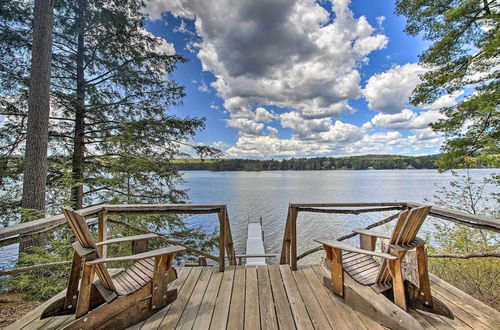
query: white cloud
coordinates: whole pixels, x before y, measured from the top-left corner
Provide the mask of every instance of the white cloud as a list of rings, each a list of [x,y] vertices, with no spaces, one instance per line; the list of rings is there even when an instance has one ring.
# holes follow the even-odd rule
[[[338,120],[333,124],[323,127],[321,121],[326,119],[312,120],[303,120],[294,124],[299,125],[292,128],[293,133],[291,138],[287,139],[282,139],[278,138],[278,130],[267,125],[268,135],[254,135],[246,134],[240,135],[235,145],[226,150],[229,157],[259,157],[259,158],[300,156],[326,154],[331,155],[335,154],[338,155],[352,153],[361,148],[363,148],[363,144],[359,144],[364,138],[364,134],[368,132],[371,128],[371,124],[367,123],[359,127],[354,125],[342,122]],[[295,113],[289,112],[289,117],[285,119],[291,122],[295,119],[291,114]],[[299,135],[307,132],[310,132],[304,136]]]
[[[194,35],[196,34],[188,29],[184,20],[181,20],[181,22],[178,26],[173,29],[173,32],[183,33],[185,34]]]
[[[429,124],[435,122],[440,119],[445,117],[437,111],[422,111],[418,114],[408,109],[405,109],[399,113],[393,114],[388,114],[380,113],[376,115],[371,119],[371,123],[378,128],[385,129],[391,129],[395,130],[402,129],[414,129],[425,128],[429,126]]]
[[[221,150],[225,150],[229,148],[231,146],[226,143],[221,141],[219,141],[212,143],[210,146],[217,149]]]
[[[320,134],[320,140],[324,141],[333,142],[342,142],[347,143],[356,141],[361,140],[366,133],[371,129],[371,123],[365,124],[360,127],[350,124],[341,122],[340,120],[336,120],[334,125],[330,126],[328,131]]]
[[[417,63],[409,63],[404,65],[397,65],[385,72],[373,76],[369,78],[365,88],[363,94],[368,103],[369,108],[384,113],[391,114],[398,113],[407,106],[410,97],[413,90],[421,81],[419,76],[427,71]]]
[[[225,124],[239,130],[238,141],[232,146],[223,145],[229,157],[285,157],[315,155],[351,155],[367,153],[386,153],[412,146],[423,148],[439,145],[440,138],[425,130],[428,123],[437,117],[437,111],[415,113],[406,109],[409,96],[419,81],[418,75],[425,71],[417,64],[396,65],[386,72],[371,77],[362,90],[359,67],[367,63],[369,54],[386,46],[389,39],[381,32],[385,17],[376,17],[377,26],[373,27],[364,16],[355,17],[349,8],[350,0],[332,0],[332,14],[313,0],[259,0],[249,1],[227,0],[214,1],[192,0],[153,0],[147,2],[147,9],[153,19],[161,18],[161,13],[168,12],[184,20],[194,20],[196,38],[188,42],[187,48],[200,59],[203,70],[211,72],[216,79],[210,85],[221,99],[230,116]],[[354,112],[348,101],[363,96],[367,99],[370,108],[382,112],[360,127],[333,118],[347,111]],[[393,129],[411,129],[413,135],[405,137],[398,131],[371,134],[374,125],[378,128]],[[279,129],[265,124],[278,120],[282,127],[291,129],[291,138],[280,138]],[[288,110],[280,114],[268,110],[270,105]],[[187,28],[183,20],[176,30],[182,32]],[[402,111],[401,117],[387,116]]]
[[[379,28],[382,28],[382,25],[386,18],[385,16],[377,16],[376,19],[377,23]]]
[[[289,112],[280,115],[280,120],[281,126],[287,128],[291,128],[294,135],[300,138],[309,138],[312,136],[322,132],[327,132],[330,128],[332,124],[332,120],[330,118],[314,119],[305,119],[301,117],[299,113],[295,112]]]
[[[171,43],[167,42],[167,40],[161,37],[154,36],[152,33],[143,28],[140,28],[139,31],[140,33],[152,38],[156,39],[156,43],[157,42],[151,50],[155,51],[160,54],[169,55],[173,55],[176,53],[174,45]]]
[[[275,115],[264,108],[260,107],[258,107],[255,112],[255,116],[254,117],[255,121],[259,122],[263,122],[267,123],[271,121],[275,118]]]
[[[255,121],[243,118],[238,118],[236,119],[230,119],[226,120],[227,125],[230,127],[236,128],[239,130],[240,134],[247,135],[263,135],[265,126],[264,124],[255,122]]]
[[[386,144],[401,148],[406,147],[410,147],[414,150],[429,149],[435,149],[440,147],[443,142],[443,138],[438,134],[434,132],[431,128],[425,128],[421,129],[417,129],[413,130],[414,135],[406,137],[396,138]]]
[[[207,84],[203,81],[200,82],[202,83],[198,86],[198,90],[202,92],[209,92],[209,88]]]
[[[462,90],[458,90],[451,94],[447,94],[440,97],[433,103],[424,107],[430,110],[438,110],[442,108],[449,107],[456,105],[458,103],[457,98],[461,96],[465,92]]]
[[[266,127],[269,133],[269,136],[272,137],[278,137],[279,133],[279,130],[273,127],[269,126]]]
[[[197,56],[201,61],[203,69],[212,72],[216,79],[212,84],[234,118],[251,118],[253,105],[258,104],[290,108],[304,113],[304,116],[314,118],[329,117],[350,109],[346,100],[359,97],[361,93],[359,72],[356,68],[359,64],[367,61],[367,55],[374,51],[385,47],[388,41],[387,36],[377,33],[364,16],[355,18],[349,7],[349,0],[332,0],[335,19],[330,22],[331,14],[313,0],[265,0],[247,1],[225,0],[218,1],[170,0],[155,0],[147,2],[147,10],[153,19],[160,17],[160,13],[167,11],[178,17],[195,20],[196,33],[199,37]]]

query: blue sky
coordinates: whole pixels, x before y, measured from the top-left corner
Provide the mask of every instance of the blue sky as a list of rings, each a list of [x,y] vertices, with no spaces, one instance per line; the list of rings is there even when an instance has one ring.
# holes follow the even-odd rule
[[[425,69],[418,64],[418,56],[429,44],[424,40],[406,35],[404,31],[405,19],[394,14],[394,2],[385,0],[359,1],[335,0],[330,1],[298,0],[221,0],[217,1],[189,0],[155,0],[148,2],[147,11],[150,16],[146,29],[162,39],[190,61],[179,65],[172,78],[185,86],[187,95],[182,106],[172,110],[179,116],[206,117],[206,129],[198,134],[192,143],[201,143],[218,147],[224,150],[228,157],[273,158],[355,155],[381,153],[416,155],[437,153],[443,139],[429,128],[428,124],[440,118],[439,107],[453,105],[461,94],[443,96],[433,104],[416,107],[409,104],[408,99]]]

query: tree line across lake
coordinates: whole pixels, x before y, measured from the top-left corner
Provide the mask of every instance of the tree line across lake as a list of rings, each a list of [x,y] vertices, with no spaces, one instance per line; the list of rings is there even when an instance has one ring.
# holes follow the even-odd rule
[[[385,155],[363,155],[365,156],[333,157],[295,158],[277,160],[273,159],[269,160],[241,159],[202,160],[198,159],[177,160],[174,163],[178,170],[198,170],[221,171],[255,171],[278,170],[356,170],[379,169],[434,169],[439,167],[435,164],[441,155],[413,156]]]

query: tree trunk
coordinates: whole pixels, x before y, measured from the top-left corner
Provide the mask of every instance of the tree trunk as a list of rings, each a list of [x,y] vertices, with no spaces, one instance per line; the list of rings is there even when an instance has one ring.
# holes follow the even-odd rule
[[[48,130],[50,107],[50,84],[52,49],[53,4],[53,0],[35,0],[34,5],[33,36],[31,68],[29,84],[28,107],[28,117],[27,128],[22,200],[21,204],[22,208],[41,211],[39,217],[44,213],[46,201],[47,164]],[[43,245],[43,238],[38,238],[31,241],[27,241],[20,244],[19,251],[24,253],[27,247]],[[32,217],[23,216],[23,221],[32,220]]]
[[[74,209],[79,209],[83,207],[83,190],[84,168],[85,142],[84,138],[85,124],[85,87],[84,64],[84,54],[85,50],[84,39],[85,22],[86,0],[78,0],[78,29],[76,75],[76,84],[75,117],[75,125],[74,146],[72,162],[72,175],[73,179],[72,196],[72,201]]]

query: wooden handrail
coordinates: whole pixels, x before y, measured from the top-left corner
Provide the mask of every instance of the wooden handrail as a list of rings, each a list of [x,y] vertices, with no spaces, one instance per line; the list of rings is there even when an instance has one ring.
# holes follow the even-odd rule
[[[322,249],[321,245],[311,249],[297,256],[297,220],[299,212],[329,213],[340,214],[358,214],[372,212],[379,212],[409,208],[416,208],[424,205],[420,203],[408,202],[373,202],[369,203],[290,203],[287,216],[280,257],[280,264],[289,264],[292,270],[297,270],[297,260]],[[440,218],[444,220],[451,221],[464,225],[475,228],[488,230],[496,232],[500,232],[500,220],[488,218],[433,206],[429,212],[429,216]],[[396,218],[398,216],[394,215],[369,226],[364,229],[370,229],[388,222]],[[351,233],[340,238],[341,240],[356,236],[356,233]]]
[[[127,204],[123,205],[113,204],[103,204],[81,209],[76,211],[86,218],[98,218],[98,243],[107,240],[107,219],[110,214],[134,215],[153,214],[218,214],[219,218],[220,239],[219,242],[219,270],[224,272],[225,266],[225,254],[227,253],[229,261],[229,265],[236,265],[236,259],[227,208],[226,204]],[[0,229],[0,245],[3,239],[9,241],[16,240],[18,235],[28,235],[47,228],[65,224],[66,222],[64,215],[57,215],[28,222],[6,227]],[[98,246],[103,258],[106,258],[106,245]]]

